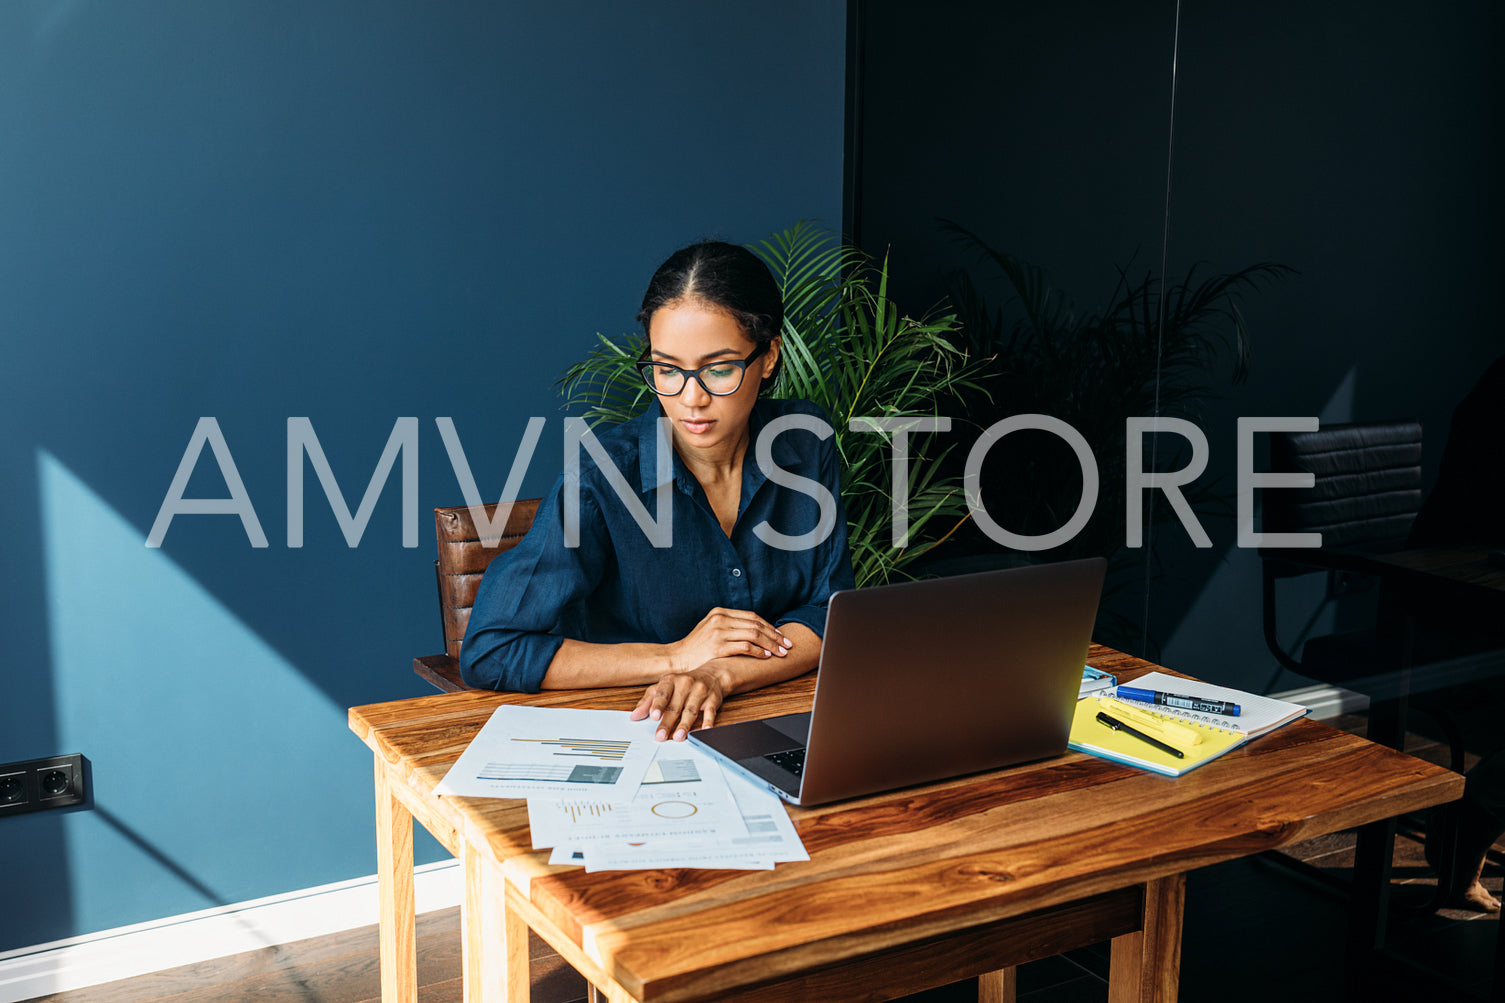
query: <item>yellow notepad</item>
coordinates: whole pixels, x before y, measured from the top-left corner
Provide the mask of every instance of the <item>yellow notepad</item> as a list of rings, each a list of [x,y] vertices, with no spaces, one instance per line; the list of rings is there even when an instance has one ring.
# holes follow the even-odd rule
[[[1097,720],[1099,711],[1116,717],[1096,696],[1078,700],[1068,743],[1075,750],[1171,776],[1178,776],[1207,762],[1244,743],[1248,737],[1239,732],[1173,716],[1151,715],[1184,727],[1191,727],[1201,734],[1202,742],[1195,744],[1175,742],[1174,736],[1158,733],[1153,735],[1181,749],[1185,758],[1178,758],[1132,735],[1111,729]],[[1127,724],[1149,734],[1150,729],[1132,721],[1123,720]]]

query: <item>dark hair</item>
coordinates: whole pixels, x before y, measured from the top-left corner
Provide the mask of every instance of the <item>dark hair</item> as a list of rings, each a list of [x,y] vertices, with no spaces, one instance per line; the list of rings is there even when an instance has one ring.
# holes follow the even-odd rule
[[[649,332],[652,316],[660,308],[682,301],[699,301],[723,311],[734,318],[750,340],[760,347],[766,346],[781,333],[784,313],[781,292],[767,266],[745,247],[718,241],[701,241],[675,252],[656,271],[644,296],[637,318],[646,338]],[[784,363],[781,355],[772,373],[760,389],[773,386]]]

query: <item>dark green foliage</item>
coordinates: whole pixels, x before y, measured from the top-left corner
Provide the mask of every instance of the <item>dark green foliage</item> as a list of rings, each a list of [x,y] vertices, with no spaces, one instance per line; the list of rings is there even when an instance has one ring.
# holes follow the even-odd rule
[[[1117,571],[1143,563],[1142,553],[1125,550],[1126,418],[1158,415],[1198,421],[1200,404],[1215,396],[1212,371],[1221,356],[1232,354],[1231,381],[1243,380],[1249,360],[1248,332],[1239,306],[1240,296],[1293,271],[1282,264],[1259,263],[1231,273],[1199,275],[1197,268],[1163,286],[1148,271],[1137,281],[1122,267],[1106,304],[1096,311],[1080,310],[1067,294],[1052,287],[1044,269],[992,248],[977,235],[949,221],[943,225],[974,251],[983,267],[1003,279],[1004,307],[991,306],[967,273],[956,274],[950,294],[961,319],[965,345],[973,357],[992,357],[980,382],[988,394],[962,397],[951,406],[982,429],[1008,415],[1034,413],[1057,417],[1076,429],[1091,446],[1100,476],[1099,496],[1090,523],[1068,543],[1036,557],[1055,560],[1094,555],[1107,556]],[[1044,432],[1019,432],[1007,437],[990,452],[979,487],[992,519],[1016,534],[1035,536],[1050,533],[1071,518],[1082,495],[1079,460],[1067,445]],[[1179,470],[1189,455],[1178,435],[1146,436],[1144,450],[1146,470],[1154,447],[1160,450],[1153,469]],[[1182,490],[1198,512],[1227,512],[1227,499],[1202,478]],[[1177,517],[1163,499],[1152,507],[1146,498],[1146,523],[1163,524]],[[998,547],[973,528],[967,545],[983,550]]]

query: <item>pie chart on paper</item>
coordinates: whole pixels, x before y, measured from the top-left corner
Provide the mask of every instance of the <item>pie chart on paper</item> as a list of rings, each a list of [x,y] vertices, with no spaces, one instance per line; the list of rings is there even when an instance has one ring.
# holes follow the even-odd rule
[[[696,814],[698,809],[694,804],[682,801],[662,801],[653,805],[651,810],[654,815],[661,818],[674,820],[688,818]]]

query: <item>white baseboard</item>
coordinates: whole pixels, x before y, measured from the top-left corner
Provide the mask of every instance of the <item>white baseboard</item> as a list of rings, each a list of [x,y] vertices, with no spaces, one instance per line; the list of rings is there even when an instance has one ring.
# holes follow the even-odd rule
[[[378,884],[375,875],[0,953],[0,1003],[12,1003],[277,945],[376,924],[378,913]],[[463,872],[455,859],[415,867],[415,905],[419,913],[460,905],[463,894]]]
[[[1332,685],[1314,685],[1271,695],[1271,698],[1299,704],[1308,708],[1310,718],[1317,720],[1329,720],[1346,713],[1353,713],[1367,709],[1370,701],[1367,696]]]

